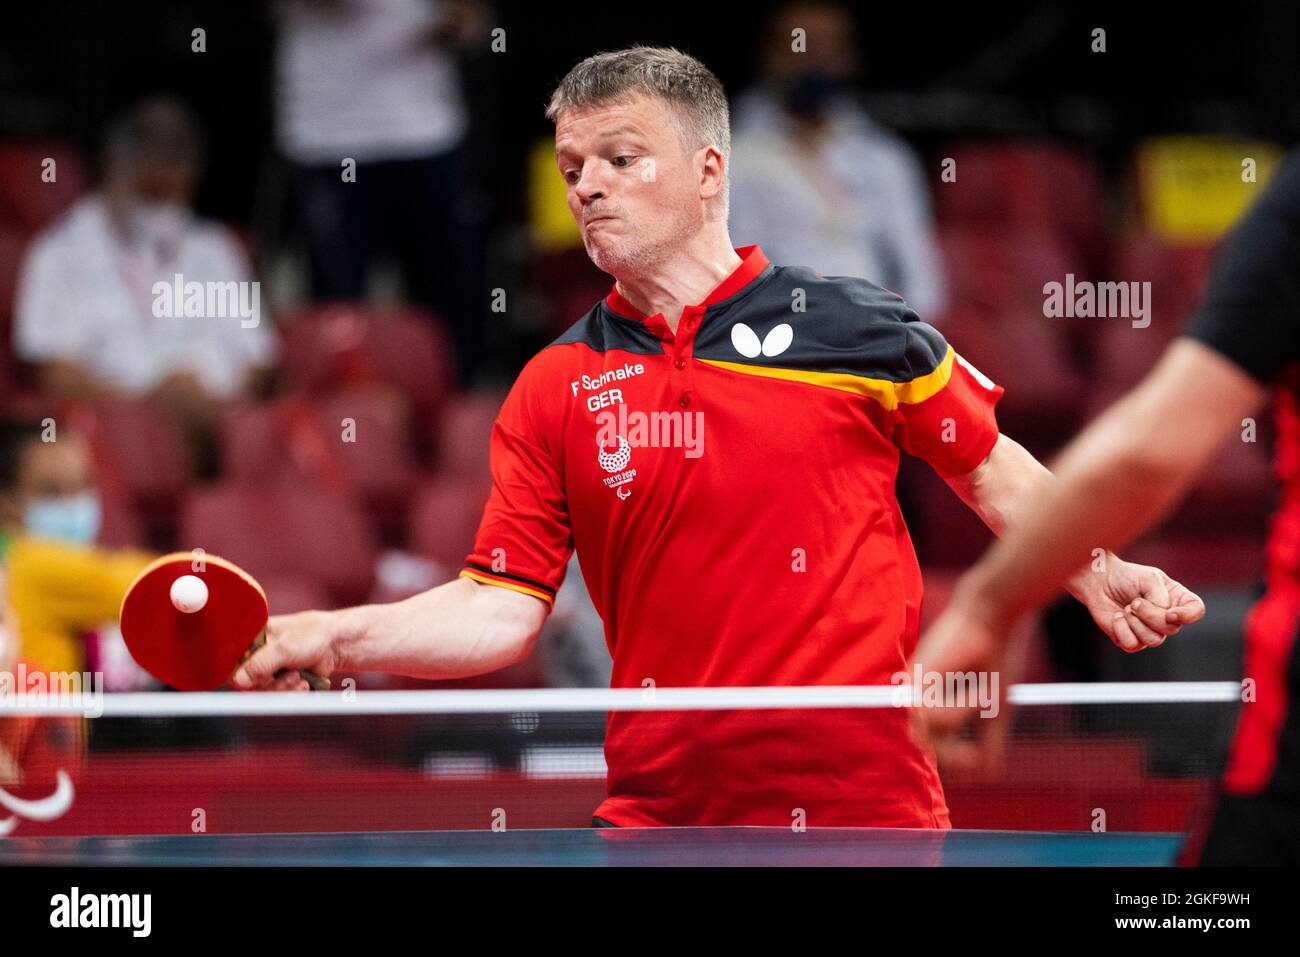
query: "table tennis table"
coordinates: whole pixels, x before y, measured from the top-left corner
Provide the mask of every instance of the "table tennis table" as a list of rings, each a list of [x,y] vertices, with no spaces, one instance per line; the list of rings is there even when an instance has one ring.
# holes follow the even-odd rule
[[[745,866],[1161,866],[1173,864],[1184,837],[1176,833],[1083,833],[961,830],[941,831],[856,828],[819,828],[800,832],[778,827],[687,827],[679,828],[620,828],[408,831],[344,833],[205,834],[164,836],[0,837],[0,865],[145,866]]]

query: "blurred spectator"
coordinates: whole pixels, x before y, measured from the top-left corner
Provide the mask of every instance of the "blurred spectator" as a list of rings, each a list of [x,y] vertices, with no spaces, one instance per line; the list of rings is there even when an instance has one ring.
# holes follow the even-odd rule
[[[874,123],[851,93],[859,71],[859,43],[851,14],[837,3],[795,2],[777,9],[762,50],[759,84],[736,97],[733,106],[733,157],[730,210],[731,233],[738,244],[759,243],[774,262],[815,267],[821,274],[864,277],[904,296],[923,318],[930,322],[944,309],[945,291],[922,166],[914,152],[902,139]],[[805,52],[793,50],[795,30],[804,30]]]
[[[152,556],[143,552],[105,550],[94,546],[100,519],[100,500],[88,444],[77,434],[63,430],[55,441],[47,441],[39,424],[5,420],[0,423],[0,569],[8,586],[0,602],[11,607],[16,630],[16,653],[31,669],[56,672],[87,671],[86,634],[99,628],[114,647],[99,650],[98,659],[121,664],[110,683],[120,688],[134,684],[141,672],[115,648],[121,639],[109,625],[115,623],[126,588]]]
[[[277,57],[276,122],[279,149],[294,166],[292,192],[309,259],[312,295],[318,299],[359,299],[365,296],[369,267],[381,247],[395,255],[408,298],[442,316],[454,332],[462,381],[469,383],[481,357],[483,307],[481,210],[465,148],[469,119],[455,53],[472,40],[488,40],[484,8],[473,0],[285,0],[278,7],[280,30]]]
[[[16,357],[36,365],[42,387],[55,395],[75,398],[150,397],[162,404],[193,432],[211,427],[213,399],[235,397],[248,390],[274,358],[276,341],[258,313],[251,317],[208,315],[212,297],[205,294],[197,316],[172,294],[179,282],[189,288],[213,289],[251,280],[248,261],[237,240],[225,228],[194,216],[192,202],[201,169],[201,136],[189,112],[172,99],[156,98],[142,102],[111,128],[105,145],[103,188],[81,200],[35,240],[23,264],[18,289],[14,340]],[[227,302],[251,306],[261,304],[257,287],[243,284]]]

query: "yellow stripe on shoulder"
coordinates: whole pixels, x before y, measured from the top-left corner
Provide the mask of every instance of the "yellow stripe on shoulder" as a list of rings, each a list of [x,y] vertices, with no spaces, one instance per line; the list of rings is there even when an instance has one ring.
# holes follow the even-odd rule
[[[542,591],[517,583],[504,581],[467,570],[463,570],[459,573],[459,577],[465,577],[480,583],[504,588],[538,598],[544,601],[549,605],[553,605],[554,597]]]
[[[950,345],[943,359],[933,371],[906,382],[899,382],[849,374],[759,366],[720,360],[702,359],[698,360],[709,365],[752,376],[801,382],[825,388],[852,393],[872,399],[891,412],[901,404],[916,404],[924,401],[943,389],[951,378],[955,353]]]

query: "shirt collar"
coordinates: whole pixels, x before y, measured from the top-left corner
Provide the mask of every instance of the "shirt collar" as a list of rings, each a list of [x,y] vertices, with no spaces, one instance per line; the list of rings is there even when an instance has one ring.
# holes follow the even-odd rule
[[[712,290],[704,300],[696,305],[694,309],[703,309],[729,298],[739,292],[752,282],[767,267],[769,261],[759,246],[752,245],[734,249],[741,261],[734,271]],[[618,315],[648,324],[655,318],[662,320],[662,316],[648,317],[623,296],[615,283],[605,300],[606,305]]]

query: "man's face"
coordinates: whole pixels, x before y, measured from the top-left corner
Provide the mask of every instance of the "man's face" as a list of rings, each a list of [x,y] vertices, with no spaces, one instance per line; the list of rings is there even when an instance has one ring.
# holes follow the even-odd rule
[[[612,104],[567,110],[558,117],[556,128],[557,164],[566,182],[569,207],[580,230],[587,253],[598,268],[617,277],[642,270],[666,258],[672,249],[696,234],[704,223],[704,198],[700,190],[706,148],[690,153],[684,145],[678,122],[670,106],[658,98],[638,95]]]

